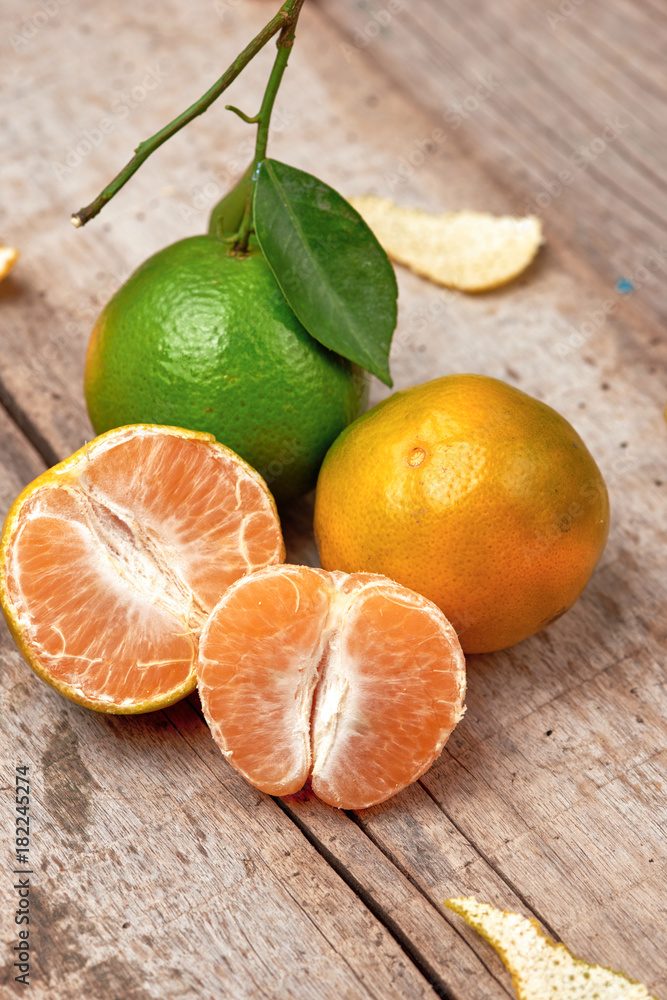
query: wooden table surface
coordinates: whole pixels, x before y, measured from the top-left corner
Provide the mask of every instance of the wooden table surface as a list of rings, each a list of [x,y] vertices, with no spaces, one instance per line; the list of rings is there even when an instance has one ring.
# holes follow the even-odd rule
[[[533,916],[583,958],[621,969],[667,998],[667,693],[665,686],[667,496],[665,294],[667,264],[665,7],[657,0],[307,0],[290,66],[278,99],[271,153],[322,177],[345,194],[377,193],[432,210],[464,208],[543,215],[547,243],[529,272],[507,288],[481,296],[449,295],[399,267],[400,315],[391,364],[398,389],[452,371],[475,371],[502,378],[551,404],[573,423],[593,452],[611,489],[612,525],[607,551],[579,604],[548,630],[501,654],[468,657],[468,711],[439,759],[421,781],[383,805],[355,813],[338,812],[311,798],[272,799],[256,791],[230,768],[211,739],[196,697],[145,717],[104,717],[70,703],[42,684],[22,661],[3,623],[0,636],[3,787],[1,996],[23,995],[14,980],[13,775],[18,759],[30,764],[32,784],[31,998],[137,1000],[152,998],[301,998],[500,1000],[514,995],[509,977],[493,950],[442,905],[446,897],[465,894]],[[253,131],[218,104],[155,154],[101,216],[80,232],[68,225],[69,214],[96,195],[138,144],[200,95],[275,10],[276,0],[198,0],[158,3],[2,0],[0,241],[20,247],[21,261],[0,287],[0,497],[3,513],[26,482],[93,436],[81,394],[84,351],[94,319],[109,296],[141,261],[163,245],[206,228],[208,211],[249,160]],[[291,561],[315,562],[308,498],[283,514]],[[258,105],[271,56],[268,50],[234,85],[227,98],[252,113]],[[388,393],[375,382],[373,402]]]

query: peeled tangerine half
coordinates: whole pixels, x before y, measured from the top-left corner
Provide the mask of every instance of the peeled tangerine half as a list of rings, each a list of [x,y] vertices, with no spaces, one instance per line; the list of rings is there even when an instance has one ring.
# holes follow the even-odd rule
[[[247,573],[284,559],[284,545],[274,502],[262,478],[231,450],[217,443],[211,435],[170,427],[132,425],[107,432],[32,482],[15,501],[6,519],[0,550],[0,597],[7,622],[25,659],[44,680],[74,701],[106,713],[139,713],[167,706],[195,689],[199,633],[209,614],[229,585]]]
[[[384,801],[418,778],[435,760],[464,711],[465,661],[455,631],[438,608],[428,600],[382,576],[334,572],[288,565],[268,568],[233,584],[215,607],[201,635],[198,670],[200,698],[213,737],[231,764],[251,783],[266,793],[281,796],[298,792],[310,778],[313,793],[328,804],[345,809],[363,808]]]

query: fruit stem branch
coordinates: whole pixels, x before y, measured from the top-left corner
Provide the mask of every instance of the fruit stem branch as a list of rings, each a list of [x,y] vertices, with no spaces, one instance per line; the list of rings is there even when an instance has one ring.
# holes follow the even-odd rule
[[[249,124],[256,124],[259,120],[258,116],[251,117],[247,115],[240,109],[232,105],[228,104],[229,105],[225,105],[225,109],[233,112],[245,122]]]
[[[257,180],[259,166],[266,155],[271,117],[278,90],[286,68],[295,37],[296,25],[304,0],[294,0],[291,19],[282,29],[277,42],[277,55],[263,97],[261,106],[256,118],[258,127],[256,143],[244,214],[235,244],[235,251],[241,253],[247,252],[249,237],[252,231],[252,204],[254,188]]]
[[[139,144],[132,158],[94,201],[71,216],[71,223],[77,228],[81,227],[98,214],[105,204],[112,199],[152,153],[193,119],[207,110],[211,105],[230,85],[246,66],[273,36],[281,31],[281,41],[292,31],[304,0],[285,0],[279,11],[238,56],[214,85],[196,102],[153,136]]]

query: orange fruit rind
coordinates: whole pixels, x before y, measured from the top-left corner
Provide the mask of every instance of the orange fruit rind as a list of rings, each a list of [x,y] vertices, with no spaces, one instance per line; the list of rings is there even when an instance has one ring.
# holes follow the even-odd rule
[[[434,601],[455,627],[465,653],[492,652],[513,645],[550,624],[571,607],[580,596],[604,549],[609,527],[609,501],[603,477],[586,445],[570,424],[552,408],[504,382],[479,374],[449,375],[393,394],[350,425],[329,449],[320,472],[315,500],[314,527],[321,564],[328,570],[381,573]]]
[[[394,204],[390,199],[369,195],[349,199],[373,231],[390,258],[436,283],[468,292],[483,292],[502,286],[520,275],[532,261],[543,241],[541,220],[536,216],[496,216],[486,212],[462,211],[436,214]]]
[[[208,434],[178,428],[134,424],[102,434],[28,485],[14,502],[6,518],[0,544],[0,600],[9,628],[24,659],[47,684],[72,701],[99,712],[134,714],[165,708],[195,689],[198,636],[211,608],[231,582],[260,566],[284,560],[284,547],[275,503],[264,481],[254,469]]]
[[[543,933],[536,920],[526,918],[511,911],[502,911],[473,897],[457,897],[445,900],[445,905],[460,916],[496,950],[512,977],[518,1000],[656,1000],[643,985],[630,979],[624,974],[599,965],[591,964],[574,956],[563,943],[557,943]]]
[[[6,277],[15,265],[19,257],[19,252],[16,248],[0,245],[0,280]]]

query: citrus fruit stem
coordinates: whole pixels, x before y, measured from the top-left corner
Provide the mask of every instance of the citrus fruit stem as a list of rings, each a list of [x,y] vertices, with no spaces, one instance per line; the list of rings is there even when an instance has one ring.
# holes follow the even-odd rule
[[[274,35],[281,31],[279,46],[286,45],[288,54],[293,40],[294,28],[304,0],[285,0],[278,12],[238,56],[211,88],[191,106],[153,136],[139,144],[133,156],[125,166],[92,202],[71,216],[71,221],[75,228],[81,227],[98,214],[105,204],[112,199],[152,153],[193,119],[207,110],[238,76],[245,67]],[[274,66],[267,90],[271,87],[276,67]],[[269,105],[269,115],[273,101]],[[265,126],[268,132],[268,119]],[[291,41],[288,37],[291,31]]]
[[[296,25],[303,0],[296,4],[294,15],[290,22],[285,25],[278,38],[276,58],[264,93],[260,110],[251,122],[256,121],[258,125],[255,153],[249,180],[245,211],[234,247],[235,251],[239,253],[247,252],[249,238],[252,231],[253,207],[253,194],[258,172],[259,165],[266,155],[271,115],[280,83],[285,70],[294,41]]]

